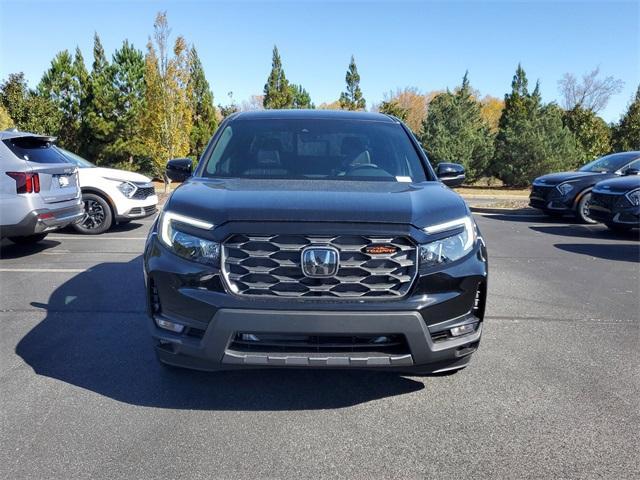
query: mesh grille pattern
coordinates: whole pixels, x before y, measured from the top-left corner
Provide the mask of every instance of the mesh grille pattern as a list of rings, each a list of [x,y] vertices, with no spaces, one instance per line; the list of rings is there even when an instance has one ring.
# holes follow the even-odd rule
[[[138,188],[135,192],[132,198],[137,199],[145,199],[155,194],[155,190],[153,186],[149,187],[138,187]]]
[[[238,294],[261,296],[355,298],[368,297],[401,297],[407,293],[416,274],[416,247],[407,237],[377,237],[353,235],[343,235],[334,237],[301,235],[277,235],[271,236],[238,234],[230,237],[223,244],[224,274],[232,290]],[[327,278],[309,278],[304,275],[301,266],[301,254],[303,249],[310,246],[331,246],[339,251],[339,270],[335,276]],[[392,246],[396,248],[395,253],[372,254],[366,253],[367,247],[376,245]]]

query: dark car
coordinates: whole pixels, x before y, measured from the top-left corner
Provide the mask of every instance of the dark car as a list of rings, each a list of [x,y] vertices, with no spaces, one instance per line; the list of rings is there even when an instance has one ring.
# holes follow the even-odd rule
[[[611,154],[600,158],[582,167],[577,171],[556,173],[546,175],[536,178],[533,182],[530,198],[530,205],[541,210],[550,216],[559,217],[569,213],[575,214],[579,220],[585,223],[596,223],[589,215],[590,209],[591,192],[594,185],[600,181],[625,175],[628,170],[640,170],[640,152],[633,151]]]
[[[410,131],[397,119],[381,114],[346,112],[292,110],[237,113],[224,121],[208,145],[192,176],[189,159],[170,160],[167,171],[174,180],[188,179],[172,193],[148,238],[143,259],[151,329],[159,360],[165,364],[208,370],[250,367],[363,368],[420,373],[455,371],[467,365],[481,338],[487,287],[487,256],[484,242],[465,202],[444,184],[457,185],[464,179],[462,167],[451,164],[439,164],[440,179]]]
[[[640,227],[640,171],[635,170],[632,175],[629,171],[627,176],[603,181],[596,184],[592,191],[590,210],[590,216],[595,220],[605,224],[614,231],[624,231]]]

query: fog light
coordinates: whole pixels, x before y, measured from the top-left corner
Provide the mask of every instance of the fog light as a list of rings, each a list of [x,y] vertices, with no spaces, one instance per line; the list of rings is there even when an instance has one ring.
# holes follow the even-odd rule
[[[450,334],[454,337],[456,337],[471,333],[476,330],[475,329],[475,324],[468,324],[459,326],[450,329]]]
[[[177,333],[181,333],[184,329],[184,325],[165,320],[160,318],[156,318],[155,321],[158,327],[167,330]]]

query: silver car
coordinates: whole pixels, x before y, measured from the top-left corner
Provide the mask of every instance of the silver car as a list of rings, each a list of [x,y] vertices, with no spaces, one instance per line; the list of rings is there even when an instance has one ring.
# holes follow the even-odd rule
[[[42,240],[50,232],[81,220],[84,214],[76,167],[68,163],[65,159],[52,145],[56,138],[14,130],[0,131],[0,238],[7,238],[16,243],[32,243]]]

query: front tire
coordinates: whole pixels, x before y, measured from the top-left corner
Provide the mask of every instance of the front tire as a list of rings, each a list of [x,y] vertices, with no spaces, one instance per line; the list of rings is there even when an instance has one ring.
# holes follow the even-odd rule
[[[598,222],[589,216],[590,212],[591,192],[588,192],[581,197],[577,205],[576,209],[576,213],[577,217],[582,223],[589,224],[594,224]]]
[[[25,236],[19,236],[9,237],[9,240],[16,244],[23,245],[30,245],[39,242],[45,238],[49,233],[41,233],[37,234]]]
[[[100,234],[108,230],[113,225],[113,214],[107,201],[102,197],[98,195],[90,193],[83,193],[83,201],[85,209],[85,215],[81,221],[73,226],[76,231],[83,234],[93,235]]]

